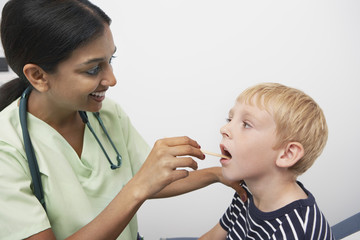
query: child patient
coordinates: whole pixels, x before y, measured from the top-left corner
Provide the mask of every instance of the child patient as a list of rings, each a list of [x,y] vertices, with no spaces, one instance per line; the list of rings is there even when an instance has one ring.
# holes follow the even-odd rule
[[[322,110],[312,98],[299,90],[275,83],[263,83],[250,88],[241,93],[234,106],[229,113],[228,123],[221,128],[222,140],[220,146],[222,153],[231,159],[221,159],[223,176],[228,180],[233,181],[244,180],[243,187],[248,191],[248,199],[243,203],[236,192],[232,202],[218,223],[208,232],[200,238],[213,240],[228,239],[334,239],[328,223],[316,203],[314,196],[298,181],[297,177],[309,169],[316,159],[321,153],[327,141],[328,133],[326,121]]]

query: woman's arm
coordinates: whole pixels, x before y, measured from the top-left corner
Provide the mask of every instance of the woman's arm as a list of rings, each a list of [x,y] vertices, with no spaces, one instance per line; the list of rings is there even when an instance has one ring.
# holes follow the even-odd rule
[[[171,197],[179,195],[199,189],[219,181],[217,174],[219,167],[215,167],[213,168],[208,168],[194,171],[190,171],[187,177],[174,182],[170,184],[163,189],[151,198],[162,198]]]
[[[132,218],[141,205],[145,200],[142,195],[141,191],[137,190],[136,183],[130,181],[120,192],[114,199],[95,219],[68,238],[66,239],[86,239],[90,240],[92,239],[96,240],[105,239],[103,240],[112,239],[116,239],[121,233],[126,226]],[[54,240],[56,239],[51,229],[48,229],[44,231],[34,235],[28,238],[28,240]]]
[[[154,198],[162,198],[171,197],[179,195],[193,191],[204,187],[214,183],[219,182],[223,183],[223,184],[233,188],[239,195],[244,202],[247,200],[247,195],[245,190],[241,187],[239,182],[230,182],[223,178],[222,173],[221,167],[211,167],[213,168],[208,168],[189,172],[189,176],[181,179],[170,184],[164,188],[158,193],[151,197]]]
[[[187,137],[178,137],[159,140],[158,139],[148,157],[138,172],[123,188],[103,211],[93,220],[78,231],[66,239],[108,240],[111,239],[116,239],[124,229],[145,200],[157,193],[167,185],[173,182],[188,176],[188,171],[175,169],[187,167],[197,170],[197,163],[189,156],[193,156],[201,159],[205,158],[200,150],[200,146],[193,140]],[[51,228],[27,238],[31,240],[35,239],[40,240],[54,240],[55,238]]]

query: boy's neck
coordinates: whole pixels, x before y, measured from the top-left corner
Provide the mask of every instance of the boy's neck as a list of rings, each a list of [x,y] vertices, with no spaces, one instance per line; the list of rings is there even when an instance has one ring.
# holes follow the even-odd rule
[[[246,181],[246,183],[253,196],[255,206],[261,211],[265,212],[269,212],[277,210],[297,200],[306,199],[307,195],[301,187],[297,183],[295,180],[289,181],[276,181],[276,179],[271,179],[270,181],[266,181],[266,184],[253,183],[250,181]]]

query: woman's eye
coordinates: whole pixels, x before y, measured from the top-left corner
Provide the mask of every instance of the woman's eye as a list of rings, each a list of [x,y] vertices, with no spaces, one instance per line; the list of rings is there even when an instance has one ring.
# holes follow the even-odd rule
[[[114,56],[114,55],[110,58],[109,63],[110,64],[111,64],[113,60],[114,59],[118,56]]]
[[[98,75],[97,74],[101,71],[101,67],[98,65],[86,71],[86,73],[92,76]]]
[[[90,69],[86,71],[86,74],[93,76],[97,75],[103,68],[104,67],[106,63],[102,63],[98,65],[97,65]],[[117,57],[115,56],[111,56],[110,60],[109,61],[110,66],[111,64],[113,59]]]

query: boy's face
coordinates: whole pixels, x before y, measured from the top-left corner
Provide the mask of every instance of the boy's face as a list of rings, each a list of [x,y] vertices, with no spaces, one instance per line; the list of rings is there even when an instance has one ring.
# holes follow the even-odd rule
[[[228,123],[222,127],[220,131],[223,137],[220,146],[221,150],[224,155],[230,155],[232,159],[221,159],[222,169],[223,174],[226,179],[237,181],[241,180],[250,181],[257,181],[262,179],[266,180],[266,176],[271,176],[272,171],[275,167],[275,162],[281,151],[272,149],[276,143],[276,125],[271,115],[265,110],[260,109],[255,105],[249,105],[244,103],[236,102],[235,106],[230,110]]]

